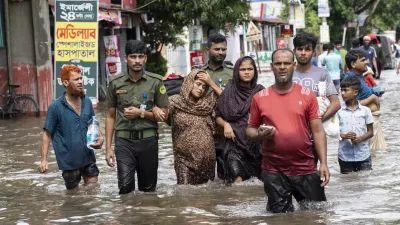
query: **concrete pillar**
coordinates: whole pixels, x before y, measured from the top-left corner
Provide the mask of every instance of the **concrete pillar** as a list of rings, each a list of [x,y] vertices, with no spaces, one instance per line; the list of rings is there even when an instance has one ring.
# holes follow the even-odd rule
[[[37,100],[41,112],[45,112],[53,99],[53,71],[51,51],[50,21],[49,16],[49,8],[47,0],[32,0],[37,4],[32,4],[32,11],[33,31],[35,51],[36,74],[37,78]]]

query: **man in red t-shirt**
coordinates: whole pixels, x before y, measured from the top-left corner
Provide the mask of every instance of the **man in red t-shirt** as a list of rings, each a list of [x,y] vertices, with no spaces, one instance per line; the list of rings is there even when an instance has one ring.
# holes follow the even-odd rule
[[[276,213],[294,211],[292,196],[300,203],[304,201],[326,201],[324,187],[329,181],[330,176],[326,161],[327,148],[326,137],[318,111],[318,103],[313,91],[296,84],[292,80],[295,63],[293,52],[287,49],[280,49],[273,52],[271,65],[275,78],[275,84],[257,93],[253,98],[250,110],[250,116],[246,133],[249,139],[263,141],[262,177],[265,191],[268,197],[267,210]],[[316,149],[320,162],[319,174],[314,163],[314,156],[311,149],[312,145],[310,134],[311,129]]]

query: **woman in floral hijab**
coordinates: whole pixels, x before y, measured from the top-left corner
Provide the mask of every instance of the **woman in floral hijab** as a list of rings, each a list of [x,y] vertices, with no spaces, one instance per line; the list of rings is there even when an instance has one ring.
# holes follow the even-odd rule
[[[213,91],[207,93],[208,86],[197,76],[204,71],[195,69],[185,78],[179,95],[170,96],[169,115],[169,121],[172,127],[172,134],[174,158],[174,167],[176,172],[178,184],[202,184],[214,179],[215,173],[215,166],[216,160],[213,135],[215,126],[214,108],[217,100],[217,96]]]

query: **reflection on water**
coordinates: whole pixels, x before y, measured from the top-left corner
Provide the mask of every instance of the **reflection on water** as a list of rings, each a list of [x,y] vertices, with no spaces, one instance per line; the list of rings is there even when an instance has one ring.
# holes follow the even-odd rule
[[[0,121],[0,187],[2,191],[0,198],[0,224],[60,224],[65,223],[98,224],[250,224],[266,225],[277,224],[392,224],[400,224],[400,185],[398,164],[400,157],[398,153],[400,132],[399,126],[400,106],[398,99],[400,78],[396,76],[394,71],[384,71],[380,85],[387,90],[382,100],[383,126],[389,148],[387,151],[373,152],[373,171],[340,175],[337,159],[337,141],[328,139],[328,162],[332,175],[330,185],[325,189],[329,202],[302,206],[296,205],[295,213],[283,214],[271,214],[266,212],[266,198],[261,180],[253,179],[237,185],[226,187],[219,180],[198,186],[177,186],[173,165],[170,129],[166,124],[160,124],[159,180],[156,193],[146,193],[136,192],[122,196],[118,195],[116,169],[107,167],[104,158],[104,150],[96,150],[97,162],[100,171],[99,186],[91,188],[81,188],[75,192],[66,192],[61,174],[58,170],[53,152],[49,152],[49,173],[39,174],[36,170],[40,163],[41,129],[45,118],[24,118]],[[271,74],[262,74],[260,82],[266,86],[274,81]],[[104,131],[104,108],[97,115]]]

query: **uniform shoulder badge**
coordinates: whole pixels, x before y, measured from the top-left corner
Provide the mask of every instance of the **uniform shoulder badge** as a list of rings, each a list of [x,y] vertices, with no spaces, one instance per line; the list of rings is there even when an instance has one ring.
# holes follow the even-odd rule
[[[160,88],[160,92],[161,94],[165,94],[166,92],[166,88],[163,84]]]

